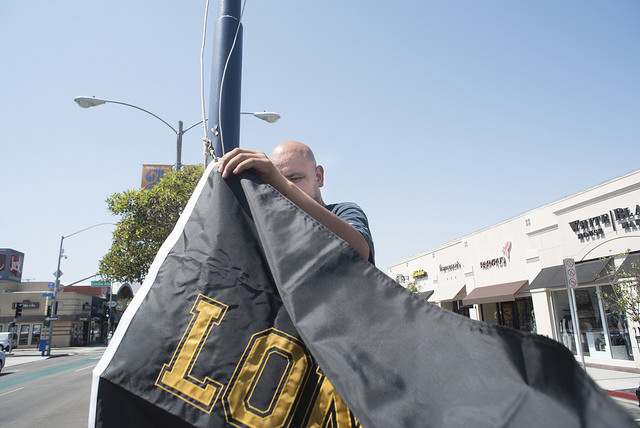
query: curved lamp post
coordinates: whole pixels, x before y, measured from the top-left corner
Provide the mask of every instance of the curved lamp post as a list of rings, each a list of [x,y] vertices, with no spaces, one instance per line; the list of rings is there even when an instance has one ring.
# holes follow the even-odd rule
[[[57,307],[56,301],[58,289],[59,289],[60,277],[62,273],[60,269],[61,260],[63,256],[63,243],[65,239],[85,231],[99,226],[106,225],[114,225],[114,223],[106,222],[93,225],[65,236],[61,236],[58,259],[57,264],[57,268],[55,274],[55,280],[51,308],[51,318],[55,317],[57,311]],[[53,327],[54,323],[54,319],[50,319],[49,329],[48,340],[46,351],[47,356],[50,356]]]
[[[184,129],[182,120],[178,122],[178,129],[175,128],[162,118],[151,112],[145,109],[135,105],[118,101],[100,99],[93,97],[79,96],[73,99],[81,108],[89,108],[108,103],[118,104],[134,108],[142,111],[154,117],[159,120],[171,129],[177,135],[177,149],[175,169],[180,170],[182,166],[181,162],[182,142],[182,138],[183,134],[203,122],[201,120]],[[240,114],[250,114],[269,123],[274,123],[280,119],[280,114],[273,112],[257,112],[253,113],[247,112],[243,112]]]

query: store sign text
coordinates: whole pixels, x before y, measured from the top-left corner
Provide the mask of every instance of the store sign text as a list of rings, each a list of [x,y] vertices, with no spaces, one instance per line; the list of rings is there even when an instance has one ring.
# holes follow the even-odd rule
[[[16,308],[17,303],[22,303],[22,308],[25,309],[38,309],[39,307],[39,302],[32,302],[29,300],[24,300],[21,302],[13,302],[12,305],[12,309]]]
[[[621,228],[627,231],[640,227],[640,205],[636,205],[635,212],[630,208],[617,208],[597,216],[585,219],[579,219],[568,223],[575,234],[579,240],[584,240],[594,239],[605,236],[605,227],[610,227],[615,231],[617,230],[616,221]]]
[[[459,261],[449,265],[443,266],[444,265],[439,265],[439,270],[442,272],[454,271],[455,270],[461,269],[461,265]]]
[[[499,266],[506,266],[507,262],[506,258],[504,257],[498,257],[493,259],[492,259],[481,262],[480,263],[480,267],[484,269],[488,269],[492,267]]]
[[[480,267],[483,269],[488,269],[494,267],[502,267],[506,266],[508,261],[510,261],[510,254],[512,247],[511,241],[507,241],[502,248],[502,252],[503,256],[487,260],[480,262]]]

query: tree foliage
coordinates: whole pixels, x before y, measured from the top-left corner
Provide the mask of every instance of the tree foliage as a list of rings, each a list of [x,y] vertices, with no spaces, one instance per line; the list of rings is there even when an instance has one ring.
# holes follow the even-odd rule
[[[417,281],[413,280],[415,281],[409,282],[406,286],[407,290],[408,290],[414,293],[418,294],[421,292],[421,288],[420,287],[417,283]]]
[[[123,282],[142,282],[161,245],[172,231],[204,171],[203,164],[202,165],[184,166],[182,170],[169,172],[151,189],[128,190],[114,194],[106,200],[110,212],[121,217],[113,234],[113,243],[108,253],[101,259],[98,274],[107,280]]]
[[[635,322],[640,322],[640,259],[637,258],[628,265],[629,267],[623,270],[621,267],[611,263],[607,269],[607,272],[611,279],[612,292],[602,291],[601,296],[616,312],[626,314],[627,318]],[[617,257],[628,257],[629,251]]]

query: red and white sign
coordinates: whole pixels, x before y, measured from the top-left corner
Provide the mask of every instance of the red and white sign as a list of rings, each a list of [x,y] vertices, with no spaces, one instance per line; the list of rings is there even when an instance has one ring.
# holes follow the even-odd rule
[[[578,282],[575,262],[573,258],[563,259],[563,265],[564,265],[567,288],[578,288]]]

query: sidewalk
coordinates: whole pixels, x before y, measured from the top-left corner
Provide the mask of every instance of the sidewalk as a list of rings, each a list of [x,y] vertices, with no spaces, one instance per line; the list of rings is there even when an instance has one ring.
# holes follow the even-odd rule
[[[587,373],[602,389],[606,390],[609,395],[630,400],[637,404],[638,402],[635,393],[640,384],[640,369],[614,367],[610,366],[593,364],[587,364]],[[91,345],[93,346],[75,347],[53,348],[50,356],[42,356],[42,353],[35,348],[19,348],[15,349],[10,353],[6,353],[6,369],[21,364],[69,355],[95,352],[96,348],[106,348],[106,345]]]
[[[6,361],[5,369],[27,363],[41,361],[45,359],[65,356],[79,354],[95,352],[96,348],[106,348],[106,345],[90,345],[92,346],[72,347],[51,348],[50,356],[43,355],[37,348],[16,348],[11,351],[11,353],[5,351]]]
[[[591,364],[587,364],[586,370],[588,375],[602,388],[607,391],[610,395],[621,398],[631,400],[638,404],[638,400],[635,393],[640,384],[640,370],[631,368],[628,369],[603,365]]]

